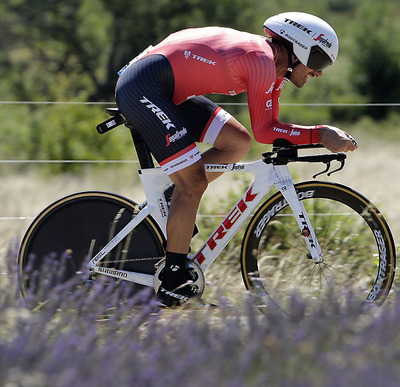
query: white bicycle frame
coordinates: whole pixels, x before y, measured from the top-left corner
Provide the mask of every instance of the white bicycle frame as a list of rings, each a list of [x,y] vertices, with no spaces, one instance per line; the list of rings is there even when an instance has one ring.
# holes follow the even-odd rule
[[[221,252],[267,195],[274,185],[280,191],[291,208],[299,226],[299,234],[304,237],[314,263],[323,261],[322,253],[313,228],[304,206],[297,196],[293,180],[287,165],[279,165],[267,164],[261,160],[255,162],[224,164],[209,164],[205,166],[207,172],[234,172],[254,174],[254,180],[252,184],[196,253],[187,257],[197,262],[204,273],[215,260]],[[147,203],[143,209],[117,234],[110,240],[108,244],[91,259],[88,266],[92,272],[110,276],[150,287],[154,287],[154,275],[115,269],[104,270],[100,265],[105,256],[150,214],[165,236],[168,212],[164,191],[171,181],[161,168],[141,169],[139,172]]]

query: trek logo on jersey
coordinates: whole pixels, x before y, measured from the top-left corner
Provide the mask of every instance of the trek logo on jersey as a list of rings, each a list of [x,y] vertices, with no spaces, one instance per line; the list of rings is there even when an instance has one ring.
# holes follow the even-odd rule
[[[211,65],[216,66],[216,61],[213,61],[209,59],[202,57],[196,54],[194,54],[190,51],[184,51],[184,55],[187,60],[191,58],[192,59],[205,63]]]
[[[171,121],[167,115],[158,107],[149,100],[144,96],[142,97],[144,98],[139,101],[143,104],[155,114],[166,127],[167,130],[170,130],[170,128],[175,128],[175,126]]]
[[[167,142],[166,146],[169,146],[171,143],[176,141],[180,139],[186,135],[187,134],[187,130],[184,126],[183,129],[179,131],[178,131],[174,134],[167,134],[166,137],[166,142]]]

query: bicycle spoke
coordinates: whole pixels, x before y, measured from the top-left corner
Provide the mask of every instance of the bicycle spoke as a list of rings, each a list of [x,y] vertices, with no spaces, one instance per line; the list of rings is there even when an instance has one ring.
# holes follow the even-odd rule
[[[286,238],[285,244],[290,248],[292,248],[300,252],[308,252],[308,249],[303,237],[300,235],[300,231],[299,227],[297,223],[293,224],[286,224],[285,222],[281,222],[280,225],[283,226],[286,231],[293,237],[294,241],[293,243],[289,243]]]
[[[349,220],[350,219],[350,215],[349,215],[344,222],[341,222],[340,227],[336,229],[336,230],[332,236],[330,238],[327,243],[324,244],[326,250],[328,250],[330,246],[335,238],[339,233],[339,232],[343,230],[346,224]],[[342,247],[344,242],[345,241],[341,241],[341,244],[337,247]]]
[[[341,270],[331,265],[324,263],[325,267],[332,273],[332,275],[336,277],[334,271],[336,271],[343,275],[348,279],[352,278],[356,278],[353,275],[349,274],[343,270]]]
[[[366,208],[367,199],[361,199],[354,192],[336,184],[317,182],[314,187],[311,183],[300,184],[296,190],[305,193],[301,197],[323,253],[322,262],[313,262],[310,258],[308,249],[305,244],[305,240],[300,234],[298,225],[288,207],[276,209],[282,202],[282,196],[277,192],[275,200],[269,200],[258,214],[258,221],[253,221],[254,229],[249,231],[250,239],[247,243],[251,252],[258,250],[258,254],[251,253],[246,257],[249,261],[245,266],[258,273],[260,277],[267,279],[261,283],[267,293],[287,311],[290,306],[290,295],[293,291],[298,294],[317,301],[333,285],[339,290],[352,288],[357,289],[361,304],[368,296],[368,302],[374,301],[382,303],[388,293],[394,273],[394,251],[393,240],[379,239],[375,235],[390,235],[390,231],[377,210],[369,202],[368,207],[369,216],[360,216],[360,209]],[[386,258],[385,265],[387,273],[384,280],[378,276],[382,255]],[[337,298],[346,297],[347,292],[341,292]],[[259,226],[263,224],[263,230],[260,236]],[[266,214],[270,221],[265,223]],[[381,254],[383,247],[386,255]]]

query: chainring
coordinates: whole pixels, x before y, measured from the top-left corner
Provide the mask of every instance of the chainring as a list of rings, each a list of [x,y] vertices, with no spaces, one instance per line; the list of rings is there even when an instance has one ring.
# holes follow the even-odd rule
[[[185,263],[187,276],[188,280],[191,280],[192,282],[190,286],[194,287],[196,291],[196,296],[201,297],[204,291],[205,285],[205,281],[204,274],[200,266],[197,262],[190,259],[187,259]],[[160,276],[163,272],[165,268],[165,257],[155,265],[157,269],[154,278],[154,289],[157,294],[159,288],[161,284]]]

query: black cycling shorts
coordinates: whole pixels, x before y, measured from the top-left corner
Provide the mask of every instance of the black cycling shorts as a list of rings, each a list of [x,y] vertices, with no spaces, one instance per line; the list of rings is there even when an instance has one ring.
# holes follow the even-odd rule
[[[231,116],[212,101],[202,96],[193,97],[178,105],[173,103],[174,83],[174,77],[172,68],[167,58],[159,54],[153,54],[129,65],[121,74],[116,86],[116,102],[122,113],[131,125],[140,133],[154,157],[167,174],[171,174],[192,164],[200,159],[200,154],[195,142],[205,142],[213,144],[221,128]]]

